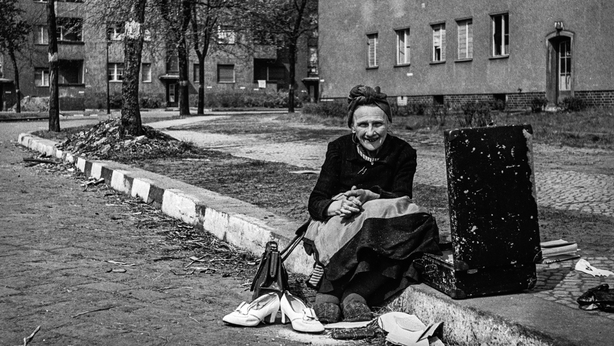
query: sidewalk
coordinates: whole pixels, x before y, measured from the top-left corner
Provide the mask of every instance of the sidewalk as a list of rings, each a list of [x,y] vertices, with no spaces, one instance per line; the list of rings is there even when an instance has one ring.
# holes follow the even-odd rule
[[[461,300],[456,301],[424,285],[410,286],[403,295],[390,304],[395,308],[416,314],[425,322],[444,321],[446,338],[459,344],[474,345],[608,345],[614,338],[614,315],[600,312],[588,312],[578,309],[575,300],[582,292],[601,283],[612,283],[613,278],[595,278],[573,270],[574,260],[550,265],[538,265],[538,283],[533,291],[516,294]],[[276,239],[285,244],[292,236],[291,231],[297,227],[296,223],[269,213],[246,203],[131,167],[110,162],[91,162],[54,149],[53,142],[35,138],[29,135],[21,135],[18,142],[33,149],[76,162],[77,167],[88,175],[104,178],[113,188],[159,204],[164,212],[200,227],[238,246],[259,254],[267,240]],[[207,147],[230,152],[236,155],[262,159],[263,154],[271,160],[297,164],[293,160],[304,160],[311,164],[302,166],[319,168],[325,149],[322,145],[296,146],[297,153],[285,145],[256,142],[235,136],[217,136],[180,130],[180,125],[214,118],[208,116],[173,120],[149,124],[161,129],[174,128],[164,131],[174,136]],[[555,201],[565,208],[582,203],[586,196],[614,191],[612,177],[581,175],[570,172],[540,172],[537,176],[539,205],[557,207]],[[426,170],[416,177],[416,183],[442,184],[442,162],[435,157],[422,158],[421,165]],[[298,250],[288,259],[289,270],[307,273],[311,266],[310,259]],[[591,254],[583,254],[585,259],[598,268],[614,269],[614,258]],[[572,177],[573,181],[599,181],[598,191],[592,191],[593,184],[583,184],[583,189],[578,194],[570,194],[570,182],[565,176]],[[605,200],[604,205],[589,212],[612,216],[612,201]],[[566,198],[572,203],[561,203]]]

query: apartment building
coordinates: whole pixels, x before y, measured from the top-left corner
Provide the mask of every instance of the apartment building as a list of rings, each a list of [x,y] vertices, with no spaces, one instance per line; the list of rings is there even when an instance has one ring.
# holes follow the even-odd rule
[[[607,0],[536,0],[532,1],[514,0],[495,1],[485,0],[363,0],[327,0],[319,3],[319,38],[321,97],[325,99],[344,98],[352,86],[359,84],[380,86],[384,92],[402,102],[431,102],[458,105],[470,100],[503,100],[509,108],[525,107],[536,97],[546,97],[551,105],[568,96],[582,97],[590,106],[614,105],[614,73],[612,68],[614,47],[611,33],[614,29],[614,2]]]
[[[118,98],[121,93],[124,70],[123,23],[109,23],[105,28],[88,22],[87,18],[92,10],[83,0],[59,0],[55,3],[58,30],[59,86],[60,110],[106,109],[108,100]],[[253,49],[245,49],[246,45],[241,45],[236,41],[244,39],[229,27],[219,25],[217,35],[219,45],[224,45],[223,49],[212,49],[205,62],[205,92],[229,89],[262,91],[288,89],[288,65],[284,54],[274,46],[254,44]],[[21,97],[49,97],[49,84],[47,16],[47,0],[20,0],[20,4],[25,11],[27,20],[32,24],[32,33],[28,39],[28,45],[18,56]],[[163,106],[177,107],[179,72],[177,54],[171,50],[163,51],[158,41],[154,44],[146,31],[140,76],[140,96],[160,100]],[[317,36],[305,37],[301,42],[296,66],[297,94],[309,94],[312,99],[317,97],[319,79],[317,75]],[[0,111],[12,106],[16,99],[13,67],[7,55],[0,55]],[[198,78],[200,67],[195,53],[191,50],[189,65],[189,86],[191,105],[195,106],[199,87]]]

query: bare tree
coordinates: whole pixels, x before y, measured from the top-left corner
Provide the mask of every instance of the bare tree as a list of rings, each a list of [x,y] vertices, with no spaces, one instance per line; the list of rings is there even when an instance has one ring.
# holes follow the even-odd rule
[[[49,42],[48,46],[49,68],[49,90],[50,94],[49,107],[49,131],[60,132],[59,109],[58,74],[59,66],[59,61],[58,54],[56,18],[55,11],[55,0],[48,0],[47,15],[47,22]]]
[[[272,36],[282,37],[277,42],[282,50],[286,50],[289,69],[288,83],[289,89],[288,110],[289,114],[294,112],[294,98],[296,85],[296,62],[300,39],[307,33],[317,28],[317,0],[262,0],[258,1],[248,2],[246,9],[246,13],[252,17],[253,30],[268,31]]]
[[[192,17],[193,0],[181,0],[177,1],[169,0],[154,0],[158,8],[162,17],[165,21],[168,29],[167,44],[171,45],[174,44],[178,55],[179,71],[179,109],[180,115],[190,115],[189,104],[189,59],[187,39],[188,31]]]
[[[139,136],[143,134],[142,124],[139,105],[139,74],[141,62],[144,38],[144,28],[142,27],[145,19],[146,0],[134,0],[130,7],[129,14],[129,20],[125,22],[124,47],[124,77],[122,85],[122,93],[123,101],[121,115],[120,134],[127,135]]]
[[[14,80],[17,98],[16,109],[17,114],[21,112],[21,100],[19,75],[19,71],[15,54],[23,48],[27,36],[30,31],[30,24],[22,18],[23,10],[17,6],[17,0],[2,0],[0,3],[0,28],[0,50],[7,52],[12,62],[14,69]]]

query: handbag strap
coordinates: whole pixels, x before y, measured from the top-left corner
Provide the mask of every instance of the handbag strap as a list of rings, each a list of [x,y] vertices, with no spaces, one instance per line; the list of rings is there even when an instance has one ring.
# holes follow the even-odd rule
[[[296,232],[296,235],[289,245],[284,248],[280,253],[280,257],[282,262],[286,260],[287,258],[296,247],[302,241],[305,236],[310,220],[309,220],[300,226]]]

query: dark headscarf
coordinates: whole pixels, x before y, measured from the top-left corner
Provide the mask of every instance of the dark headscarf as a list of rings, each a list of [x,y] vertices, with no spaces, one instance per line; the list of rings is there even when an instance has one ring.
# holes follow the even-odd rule
[[[372,88],[364,85],[357,85],[351,89],[348,98],[348,125],[351,129],[353,122],[353,115],[357,107],[363,105],[374,105],[382,109],[387,116],[389,122],[392,122],[391,108],[387,100],[387,94],[381,93],[379,87]]]

